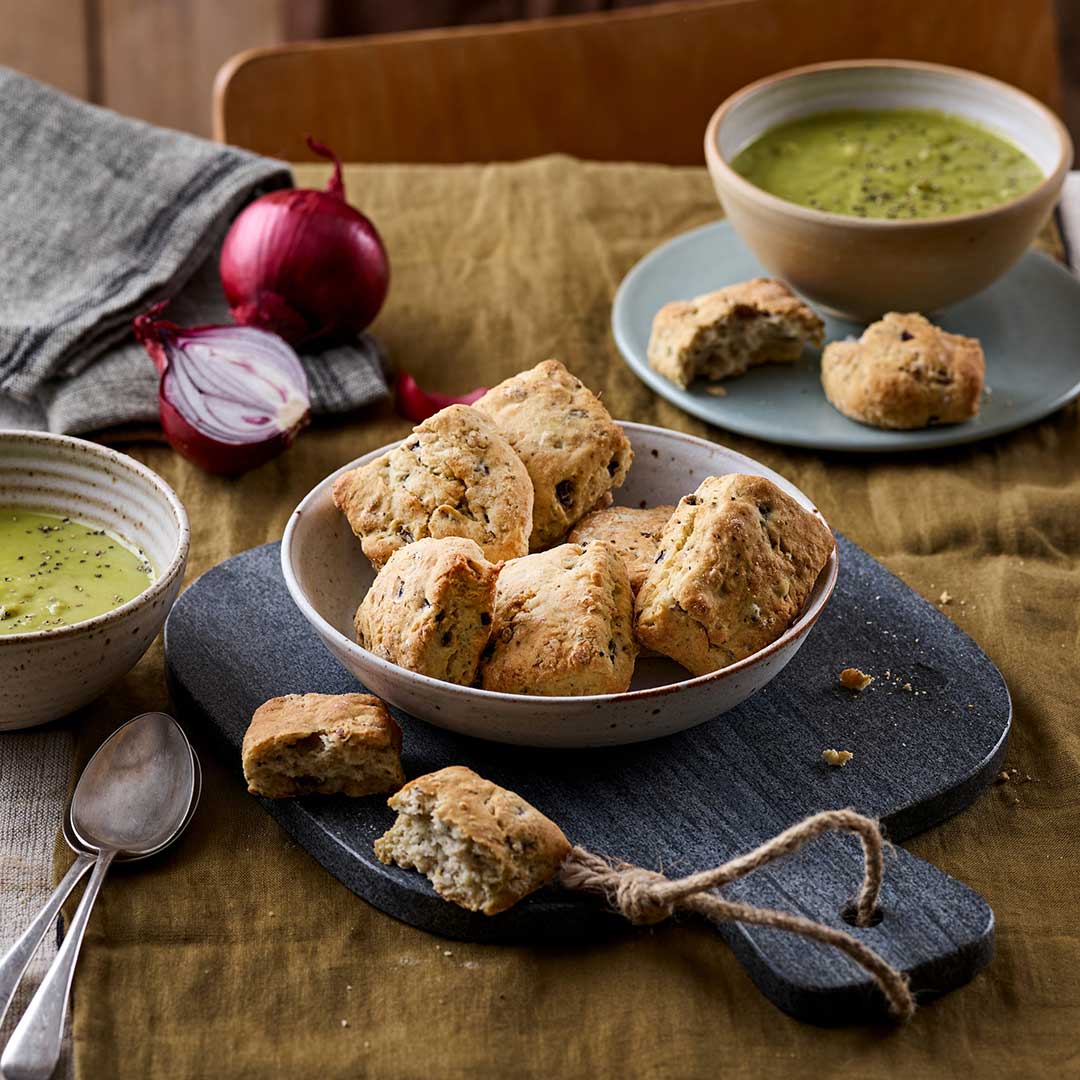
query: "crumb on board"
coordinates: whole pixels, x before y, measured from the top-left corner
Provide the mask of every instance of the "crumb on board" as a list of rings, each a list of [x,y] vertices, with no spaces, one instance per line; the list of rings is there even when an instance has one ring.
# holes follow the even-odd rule
[[[859,691],[863,690],[867,687],[874,681],[874,677],[865,673],[858,669],[849,667],[842,670],[839,676],[839,680],[842,686],[848,689]]]
[[[953,599],[952,595],[947,590],[943,590],[939,598],[939,604],[943,605],[948,605]]]
[[[844,767],[854,756],[853,752],[846,750],[838,750],[833,748],[829,748],[822,751],[821,755],[826,764],[836,767]]]
[[[712,396],[720,397],[727,396],[728,391],[725,387],[719,384],[710,384],[705,387],[706,393]]]

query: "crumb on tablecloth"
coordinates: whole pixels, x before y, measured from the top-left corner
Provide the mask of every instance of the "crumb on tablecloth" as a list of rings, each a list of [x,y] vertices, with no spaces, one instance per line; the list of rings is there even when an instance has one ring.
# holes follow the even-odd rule
[[[849,667],[842,670],[839,676],[839,680],[842,686],[848,689],[860,691],[866,688],[874,681],[874,677],[865,673],[858,669]]]
[[[822,751],[822,758],[828,765],[836,767],[844,767],[854,756],[853,752],[846,750],[840,750],[829,748]]]
[[[952,595],[946,590],[944,590],[939,597],[939,604],[944,605],[948,605],[953,599]]]

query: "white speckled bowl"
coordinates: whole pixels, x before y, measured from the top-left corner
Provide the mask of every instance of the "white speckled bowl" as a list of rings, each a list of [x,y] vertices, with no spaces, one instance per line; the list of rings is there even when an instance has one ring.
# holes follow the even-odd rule
[[[189,549],[189,525],[183,505],[169,486],[153,472],[125,454],[80,439],[36,432],[0,430],[0,506],[18,505],[96,523],[141,549],[155,569],[155,580],[136,597],[110,612],[66,627],[0,636],[0,731],[34,726],[59,718],[90,702],[134,666],[159,632],[180,588]]]
[[[493,741],[544,747],[593,747],[633,743],[677,732],[719,716],[768,683],[796,653],[821,613],[835,586],[839,566],[835,549],[798,620],[774,644],[718,672],[694,678],[670,660],[648,656],[639,659],[630,692],[590,697],[539,697],[499,693],[442,682],[395,666],[359,646],[353,638],[353,617],[375,574],[344,518],[333,506],[330,489],[339,473],[372,460],[391,447],[383,447],[343,467],[314,488],[293,513],[284,534],[281,553],[284,578],[295,603],[333,655],[373,693],[405,711],[441,727]],[[620,505],[674,504],[707,476],[741,472],[767,476],[810,510],[818,511],[803,493],[766,466],[717,444],[672,431],[633,423],[622,423],[636,455],[626,484],[614,493]]]

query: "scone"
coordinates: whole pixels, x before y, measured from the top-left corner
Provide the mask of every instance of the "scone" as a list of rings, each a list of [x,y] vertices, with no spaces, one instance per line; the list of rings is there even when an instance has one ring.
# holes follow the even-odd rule
[[[637,652],[632,631],[632,597],[627,569],[611,547],[598,541],[586,547],[572,543],[506,563],[497,582],[491,639],[481,664],[481,685],[484,689],[516,694],[551,695],[591,695],[622,692],[629,688]]]
[[[392,663],[441,680],[467,685],[474,681],[481,654],[490,637],[495,588],[500,566],[487,561],[478,545],[465,537],[423,538],[396,551],[385,564],[356,612],[355,627],[358,644]]]
[[[475,403],[475,408],[490,416],[525,464],[534,489],[533,520],[528,550],[538,551],[562,540],[570,528],[612,489],[623,484],[633,457],[629,441],[597,397],[556,360],[548,360],[497,385]]]
[[[768,479],[751,475],[735,474],[707,478],[692,495],[684,496],[661,535],[655,564],[638,592],[635,630],[640,643],[677,661],[695,675],[705,674],[740,660],[776,640],[799,614],[835,544],[831,533],[818,516],[806,510]]]
[[[359,796],[396,790],[405,782],[400,762],[401,732],[382,700],[367,694],[326,695],[313,693],[288,695],[271,699],[257,709],[244,736],[242,747],[243,769],[250,793],[275,798],[315,794],[341,794]]]
[[[424,421],[396,448],[372,462],[344,474],[333,484],[333,502],[346,516],[367,557],[379,568],[400,548],[421,538],[457,536],[474,540],[491,562],[526,554],[533,509],[532,485],[524,464],[487,416],[466,405],[451,405]]]
[[[649,508],[636,508],[617,506],[592,511],[582,519],[567,537],[567,542],[586,546],[597,541],[609,543],[626,566],[632,591],[636,594],[654,563],[660,534],[675,510],[674,506],[666,505]]]
[[[714,381],[743,373],[753,366],[770,362],[790,362],[799,359],[806,344],[821,346],[824,333],[823,320],[782,282],[759,277],[684,301],[671,302],[661,307],[654,318],[647,354],[651,368],[684,388],[700,377]]]
[[[413,780],[388,800],[388,805],[399,814],[393,826],[373,844],[377,857],[383,862],[416,869],[428,877],[439,896],[469,910],[495,916],[554,877],[571,848],[560,828],[519,796],[484,779],[468,768],[454,765]]]
[[[893,313],[870,325],[858,340],[831,342],[823,351],[821,373],[822,384],[828,401],[848,418],[873,426],[892,429],[915,429],[932,425],[960,423],[978,415],[985,374],[985,359],[979,340],[943,331],[918,313]]]

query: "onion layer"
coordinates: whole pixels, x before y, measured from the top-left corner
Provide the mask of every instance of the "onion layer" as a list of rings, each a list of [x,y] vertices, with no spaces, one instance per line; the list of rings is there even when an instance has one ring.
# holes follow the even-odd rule
[[[449,395],[424,391],[410,374],[401,370],[398,374],[395,384],[395,393],[396,407],[399,415],[416,423],[421,422],[449,405],[458,404],[471,405],[488,391],[486,387],[479,387],[462,395]]]
[[[212,474],[238,475],[266,462],[289,447],[311,416],[306,374],[295,351],[278,336],[255,328],[232,326],[204,326],[184,329],[157,317],[166,305],[160,304],[134,321],[135,335],[148,351],[159,373],[159,410],[164,435],[178,453]]]
[[[371,221],[345,201],[340,162],[332,151],[308,137],[307,142],[313,151],[334,161],[334,172],[326,190],[294,189],[272,192],[250,203],[233,222],[222,248],[219,266],[223,287],[235,321],[276,333],[295,346],[309,341],[354,338],[372,322],[383,304],[389,284],[389,262],[383,242]]]

